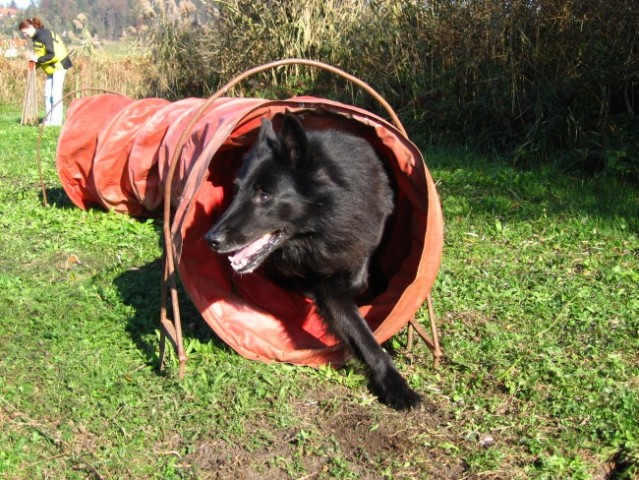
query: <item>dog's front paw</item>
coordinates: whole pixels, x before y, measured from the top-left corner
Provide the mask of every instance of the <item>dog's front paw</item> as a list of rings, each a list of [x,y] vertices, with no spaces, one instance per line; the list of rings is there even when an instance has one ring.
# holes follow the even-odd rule
[[[405,380],[395,369],[389,371],[376,388],[381,402],[396,410],[403,410],[416,409],[420,407],[422,402],[422,396],[410,388]]]

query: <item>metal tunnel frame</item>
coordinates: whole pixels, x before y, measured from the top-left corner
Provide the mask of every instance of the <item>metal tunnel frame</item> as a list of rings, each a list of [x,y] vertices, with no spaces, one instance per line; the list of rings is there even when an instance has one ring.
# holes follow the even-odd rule
[[[178,294],[176,286],[176,270],[171,233],[171,187],[179,157],[192,129],[210,105],[238,84],[253,75],[272,69],[289,65],[301,65],[322,69],[345,79],[363,89],[382,105],[401,134],[408,139],[406,131],[394,110],[382,96],[369,85],[361,80],[333,66],[315,60],[299,59],[283,59],[264,64],[245,71],[235,77],[217,91],[203,104],[184,129],[171,158],[164,194],[163,219],[164,249],[164,272],[162,280],[160,322],[161,329],[160,342],[160,369],[165,367],[166,341],[167,337],[175,349],[179,363],[178,378],[184,378],[187,358],[184,347]],[[412,349],[413,339],[413,330],[421,337],[433,353],[435,366],[438,365],[443,353],[440,347],[437,327],[431,295],[428,293],[427,300],[432,339],[415,317],[409,318],[408,331],[408,349]],[[173,318],[169,320],[167,304],[170,295],[172,306]],[[200,155],[209,155],[207,147]]]

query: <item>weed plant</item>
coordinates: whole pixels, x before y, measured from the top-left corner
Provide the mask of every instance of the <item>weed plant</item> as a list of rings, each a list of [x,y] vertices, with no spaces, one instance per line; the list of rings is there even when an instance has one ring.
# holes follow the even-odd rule
[[[430,133],[439,145],[442,140],[508,154],[510,159],[519,166],[543,165],[553,160],[567,170],[609,171],[614,174],[639,177],[639,133],[636,126],[639,92],[636,72],[639,64],[639,5],[633,0],[616,0],[604,3],[555,0],[541,2],[489,0],[478,2],[401,0],[282,1],[256,2],[248,0],[166,2],[149,0],[145,11],[151,30],[150,44],[158,67],[156,85],[161,96],[205,95],[245,69],[280,58],[301,57],[326,61],[368,82],[401,111],[402,117]],[[284,68],[255,79],[255,84],[281,85],[291,92],[306,91],[316,95],[349,99],[360,94],[332,77],[304,69]],[[367,98],[360,98],[356,103],[366,105]]]
[[[440,368],[433,368],[429,350],[420,343],[407,353],[404,332],[386,344],[404,375],[427,398],[423,410],[402,415],[379,404],[368,391],[358,363],[337,371],[247,361],[218,341],[183,295],[185,337],[189,358],[186,378],[178,382],[175,357],[164,374],[157,371],[160,264],[160,224],[98,210],[82,211],[72,205],[60,187],[53,164],[59,129],[45,129],[43,141],[44,172],[50,207],[42,208],[35,154],[37,127],[20,127],[18,108],[1,106],[0,115],[0,477],[9,479],[64,478],[235,479],[239,478],[396,479],[634,479],[639,477],[639,292],[639,201],[637,189],[620,181],[562,176],[552,169],[523,171],[512,168],[508,159],[483,157],[468,151],[427,151],[428,164],[438,185],[446,221],[446,239],[442,267],[433,293],[446,358]]]

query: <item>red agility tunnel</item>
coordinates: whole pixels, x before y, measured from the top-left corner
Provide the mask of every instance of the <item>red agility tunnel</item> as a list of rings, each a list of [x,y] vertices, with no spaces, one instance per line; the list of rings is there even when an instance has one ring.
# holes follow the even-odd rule
[[[389,232],[380,248],[381,269],[389,284],[383,293],[359,302],[360,312],[369,324],[379,342],[384,342],[402,329],[421,307],[430,292],[440,265],[443,237],[442,213],[436,189],[419,150],[396,127],[372,113],[352,106],[314,97],[298,97],[287,100],[269,100],[250,98],[221,98],[210,104],[193,125],[179,156],[171,187],[171,203],[174,214],[171,229],[173,252],[180,278],[187,292],[204,319],[220,338],[245,357],[263,361],[277,361],[309,365],[342,364],[346,356],[340,344],[326,329],[311,301],[298,293],[283,289],[256,273],[242,276],[234,274],[226,257],[213,254],[203,236],[230,202],[235,174],[245,153],[256,139],[262,117],[271,119],[276,127],[286,112],[296,113],[304,125],[313,129],[338,129],[348,131],[366,138],[386,162],[397,190],[396,208],[389,225]],[[57,168],[63,187],[73,202],[82,209],[98,206],[137,216],[159,215],[170,163],[185,130],[206,103],[205,99],[190,98],[171,103],[158,99],[133,100],[122,96],[107,94],[73,100],[57,149]]]

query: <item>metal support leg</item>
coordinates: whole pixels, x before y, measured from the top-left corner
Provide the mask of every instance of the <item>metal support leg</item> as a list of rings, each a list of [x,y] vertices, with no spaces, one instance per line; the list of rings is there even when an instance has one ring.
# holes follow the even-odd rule
[[[160,350],[159,354],[160,370],[165,369],[166,339],[168,338],[178,356],[179,364],[178,378],[181,379],[185,377],[187,356],[186,356],[183,342],[179,304],[179,300],[175,280],[175,271],[171,269],[166,254],[164,260],[165,267],[161,290],[160,334]],[[167,309],[168,293],[169,289],[171,294],[171,299],[173,314],[173,321],[168,320]]]
[[[410,351],[413,345],[413,329],[420,336],[433,353],[434,359],[434,365],[437,369],[444,352],[440,348],[435,314],[430,293],[427,298],[428,310],[431,327],[432,341],[424,327],[414,318],[411,319],[408,325],[408,334],[407,349]]]

